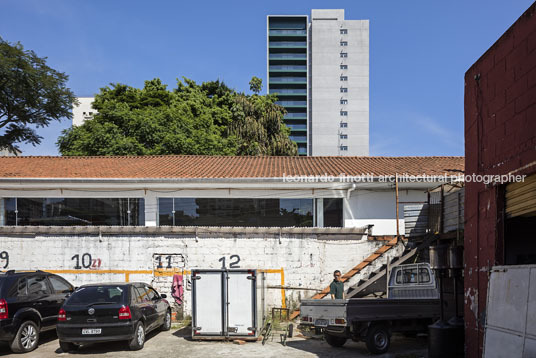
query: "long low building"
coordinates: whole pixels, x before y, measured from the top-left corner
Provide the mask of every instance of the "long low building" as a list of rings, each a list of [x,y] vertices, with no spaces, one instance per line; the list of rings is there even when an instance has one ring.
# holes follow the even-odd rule
[[[187,275],[190,268],[242,267],[262,270],[267,276],[267,287],[275,288],[267,295],[267,303],[273,306],[286,306],[323,288],[330,282],[332,270],[347,272],[385,244],[385,240],[405,232],[404,206],[427,202],[427,191],[443,183],[463,179],[464,157],[236,157],[214,156],[124,156],[117,157],[0,157],[0,239],[2,243],[0,266],[6,269],[40,269],[59,272],[79,284],[102,280],[133,279],[150,280],[163,290],[169,291],[171,277],[176,274]],[[369,271],[382,265],[386,257],[401,255],[403,245],[395,246],[369,267]],[[347,277],[347,285],[353,285],[367,270]],[[188,296],[181,305],[188,311]],[[399,207],[397,224],[397,186]]]

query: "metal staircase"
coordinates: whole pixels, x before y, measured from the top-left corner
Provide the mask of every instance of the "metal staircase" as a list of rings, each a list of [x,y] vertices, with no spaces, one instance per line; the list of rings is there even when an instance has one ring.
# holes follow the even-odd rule
[[[376,250],[371,255],[366,258],[360,263],[347,272],[341,277],[341,281],[345,282],[360,272],[369,265],[373,262],[379,258],[385,253],[398,244],[398,238],[396,237],[391,240]],[[329,294],[330,290],[329,285],[320,292],[316,294],[309,299],[321,299],[325,297]],[[300,311],[296,310],[291,313],[290,318],[291,320],[295,318],[299,315]]]
[[[362,297],[379,292],[386,292],[386,283],[387,265],[383,265],[381,268],[370,274],[368,278],[359,281],[357,285],[353,286],[347,291],[346,298],[357,298]],[[406,262],[415,256],[416,254],[425,249],[437,238],[435,235],[428,235],[418,246],[405,252],[402,256],[393,258],[393,259],[390,263],[390,269]]]

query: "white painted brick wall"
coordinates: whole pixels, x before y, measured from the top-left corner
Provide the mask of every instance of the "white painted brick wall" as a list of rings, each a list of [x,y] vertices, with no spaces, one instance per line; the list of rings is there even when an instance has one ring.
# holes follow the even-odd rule
[[[0,260],[0,268],[8,269],[45,270],[57,270],[68,271],[60,274],[76,286],[94,282],[125,281],[124,272],[146,270],[152,273],[130,274],[129,281],[142,281],[152,283],[159,292],[168,294],[171,302],[170,292],[172,277],[154,277],[153,272],[156,265],[154,258],[156,254],[162,254],[162,265],[167,266],[166,254],[181,254],[173,257],[173,268],[189,270],[195,268],[222,268],[222,262],[218,260],[224,257],[228,268],[233,254],[240,257],[239,267],[249,269],[284,270],[285,286],[322,289],[331,282],[333,270],[339,269],[344,273],[359,263],[384,243],[368,241],[365,236],[361,239],[341,240],[318,239],[312,235],[298,235],[291,237],[252,237],[238,236],[234,238],[201,238],[178,236],[85,236],[81,235],[57,236],[18,237],[10,236],[0,237],[0,252],[4,251],[9,254],[9,265],[5,267],[7,260]],[[281,289],[266,289],[266,305],[280,307],[282,303]],[[306,298],[313,295],[315,291],[297,290],[286,290],[286,302],[297,302],[299,298]],[[271,286],[281,285],[281,273],[266,273],[266,285]],[[190,314],[191,291],[185,290],[184,314]],[[76,269],[77,259],[74,255],[78,255],[79,266],[90,265],[89,254],[97,267],[100,259],[100,267]],[[363,271],[366,276],[374,269],[386,262],[384,257]],[[400,254],[403,248],[399,245],[385,255],[392,256]],[[350,283],[357,282],[361,276],[357,274]],[[118,270],[120,273],[106,273],[106,270]]]

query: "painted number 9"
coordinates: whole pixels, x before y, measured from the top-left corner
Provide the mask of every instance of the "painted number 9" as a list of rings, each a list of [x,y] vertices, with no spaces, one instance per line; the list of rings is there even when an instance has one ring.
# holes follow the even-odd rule
[[[4,269],[8,267],[9,265],[9,253],[7,251],[3,251],[1,252],[0,253],[0,260],[5,260],[5,263],[3,267]]]

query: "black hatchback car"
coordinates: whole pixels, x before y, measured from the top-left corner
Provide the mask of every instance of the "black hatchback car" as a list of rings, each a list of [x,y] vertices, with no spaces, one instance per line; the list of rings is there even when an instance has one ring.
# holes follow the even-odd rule
[[[16,271],[12,270],[0,275],[0,341],[8,341],[12,351],[19,353],[33,351],[38,345],[40,332],[55,329],[57,320],[58,311],[63,304],[67,296],[74,291],[74,287],[67,281],[61,277],[50,273],[39,271]]]
[[[94,284],[81,286],[69,297],[59,311],[57,329],[60,346],[64,352],[75,350],[82,344],[112,341],[128,341],[129,349],[136,350],[142,349],[145,341],[146,334],[154,329],[169,330],[171,326],[171,312],[169,304],[165,299],[166,295],[159,295],[151,286],[144,283],[107,283],[105,284]]]

